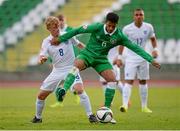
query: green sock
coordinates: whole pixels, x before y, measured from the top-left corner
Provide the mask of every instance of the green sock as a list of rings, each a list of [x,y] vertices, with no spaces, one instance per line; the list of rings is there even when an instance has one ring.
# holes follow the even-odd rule
[[[112,89],[106,88],[105,93],[105,105],[104,103],[105,107],[106,107],[110,108],[112,101],[114,97],[115,91],[115,89]]]
[[[66,78],[64,84],[64,89],[67,91],[71,86],[74,82],[75,78],[75,74],[74,76],[73,74],[69,73]]]

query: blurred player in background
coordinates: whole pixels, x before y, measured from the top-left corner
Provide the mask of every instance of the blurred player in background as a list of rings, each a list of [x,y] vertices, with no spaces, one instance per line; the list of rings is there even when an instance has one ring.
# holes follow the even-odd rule
[[[109,107],[110,107],[112,101],[114,97],[117,80],[116,80],[114,72],[111,70],[113,69],[107,58],[107,55],[110,49],[116,46],[121,45],[125,46],[132,50],[145,59],[157,68],[160,68],[160,64],[154,60],[152,56],[151,56],[142,49],[137,45],[133,43],[124,35],[120,29],[116,27],[119,19],[118,15],[112,12],[111,12],[107,14],[105,24],[103,23],[97,23],[89,25],[85,25],[78,28],[72,30],[59,37],[55,37],[51,40],[51,44],[54,45],[59,45],[60,43],[61,42],[66,41],[74,36],[78,34],[85,33],[91,33],[91,35],[88,43],[86,46],[80,53],[77,57],[74,63],[73,67],[67,76],[65,81],[64,84],[63,88],[59,88],[56,92],[57,96],[56,96],[59,101],[63,101],[65,95],[68,90],[74,82],[76,74],[77,74],[81,71],[84,70],[89,67],[93,67],[108,83],[108,88],[106,88],[105,95],[105,99],[104,106]],[[114,123],[116,123],[117,122],[113,119]]]
[[[67,25],[66,22],[66,17],[62,14],[60,14],[56,17],[59,19],[60,25],[60,31],[63,32],[67,32],[73,29],[73,28]],[[62,107],[63,106],[63,102],[60,102],[58,101],[53,104],[49,106],[53,108],[58,107]],[[76,103],[79,104],[80,103],[80,99],[76,92],[74,90],[73,93],[74,94]],[[78,42],[76,43],[82,44],[84,43],[82,43],[74,37],[74,39]],[[74,49],[75,49],[75,48],[73,45]]]
[[[139,91],[141,98],[141,102],[142,112],[151,113],[153,112],[148,108],[147,104],[148,94],[148,86],[146,81],[149,79],[149,63],[130,50],[128,49],[127,48],[125,63],[125,82],[126,80],[123,90],[123,104],[120,108],[120,111],[125,112],[127,112],[128,106],[128,102],[130,98],[131,93],[131,89],[137,74],[137,78],[139,81]],[[149,39],[150,39],[153,49],[152,53],[152,57],[156,58],[158,55],[157,48],[157,44],[155,35],[153,27],[151,24],[144,22],[143,23],[144,17],[144,11],[141,9],[136,9],[134,12],[134,22],[130,24],[125,26],[123,29],[123,33],[126,34],[129,39],[143,49],[145,48],[146,41]],[[123,47],[120,53],[121,55],[123,51]]]
[[[66,17],[62,14],[60,14],[56,17],[59,19],[60,23],[60,28],[62,32],[67,32],[73,29],[72,27],[68,26],[66,22]]]
[[[73,38],[57,46],[52,46],[49,41],[54,37],[58,37],[56,36],[60,35],[59,26],[59,22],[58,18],[51,16],[47,18],[45,22],[47,30],[51,33],[48,37],[43,40],[42,47],[40,53],[39,59],[39,63],[42,64],[47,60],[48,56],[50,56],[52,60],[53,67],[52,71],[49,75],[43,82],[41,86],[40,91],[37,97],[36,104],[36,112],[35,116],[32,120],[32,123],[41,123],[42,121],[42,112],[44,108],[45,102],[45,100],[49,94],[53,92],[58,85],[65,79],[69,71],[73,66],[73,61],[74,63],[75,57],[73,48],[73,44],[75,44],[79,47],[83,49],[84,45],[81,45],[74,40]],[[80,98],[81,102],[81,103],[84,107],[86,111],[86,113],[90,122],[98,122],[95,116],[93,115],[89,98],[85,91],[84,90],[83,84],[80,76],[79,73],[76,76],[75,80],[72,85],[71,88],[77,92]]]

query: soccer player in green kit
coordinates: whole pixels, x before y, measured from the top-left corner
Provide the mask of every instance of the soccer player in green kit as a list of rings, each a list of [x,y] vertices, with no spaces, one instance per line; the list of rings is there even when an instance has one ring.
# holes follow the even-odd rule
[[[116,83],[115,75],[113,71],[112,70],[112,66],[109,62],[107,58],[108,51],[112,48],[116,46],[121,45],[125,46],[139,55],[149,62],[154,66],[157,68],[160,68],[160,64],[153,59],[153,57],[147,53],[136,44],[132,42],[124,35],[120,29],[116,27],[118,23],[119,18],[117,14],[111,12],[107,14],[105,24],[101,23],[97,23],[89,25],[82,26],[78,28],[72,30],[61,36],[52,39],[51,42],[52,45],[57,45],[61,42],[67,41],[70,38],[78,34],[85,33],[91,33],[91,35],[89,41],[84,49],[79,54],[74,62],[74,66],[72,70],[70,71],[65,80],[63,88],[58,88],[58,90],[56,90],[56,96],[58,100],[59,101],[63,101],[65,95],[68,90],[71,86],[74,81],[76,74],[80,72],[82,70],[84,70],[89,67],[93,67],[108,83],[108,88],[106,88],[105,95],[105,101],[104,106],[106,107],[110,107],[112,101],[115,93]]]

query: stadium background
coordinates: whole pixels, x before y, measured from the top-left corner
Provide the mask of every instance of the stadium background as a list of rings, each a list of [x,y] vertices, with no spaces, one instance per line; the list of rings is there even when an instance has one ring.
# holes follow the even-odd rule
[[[87,24],[94,22],[101,22],[104,20],[104,16],[110,11],[115,11],[120,16],[119,27],[122,28],[123,26],[132,22],[132,11],[136,8],[142,8],[145,12],[145,21],[151,23],[154,27],[158,43],[159,56],[157,60],[163,65],[160,71],[150,66],[151,81],[155,86],[168,87],[180,87],[180,15],[180,0],[26,0],[22,1],[16,0],[0,0],[0,87],[21,87],[26,86],[30,87],[32,86],[38,88],[41,82],[48,74],[52,70],[48,62],[40,67],[37,63],[37,58],[42,40],[49,35],[48,34],[43,23],[45,18],[50,15],[54,15],[55,16],[61,13],[67,17],[67,23],[69,26],[76,27],[80,25]],[[91,85],[96,87],[99,86],[97,73],[90,68],[82,72],[82,77],[85,82],[90,82]],[[86,35],[79,35],[78,39],[85,43],[88,41],[89,35],[85,34]],[[3,91],[1,90],[0,104],[3,103],[4,98],[3,95]],[[149,45],[146,50],[151,51],[151,47]],[[75,47],[75,51],[78,55],[78,51]],[[1,105],[1,110],[5,105]],[[123,77],[123,68],[122,70],[122,79]],[[177,97],[174,97],[175,100]]]
[[[162,65],[162,69],[159,71],[151,67],[151,79],[180,79],[180,65],[179,67],[180,59],[180,13],[180,4],[178,0],[132,0],[103,0],[105,1],[87,0],[83,1],[79,0],[53,0],[53,2],[50,0],[29,0],[23,1],[19,3],[18,0],[1,0],[0,11],[0,81],[9,80],[34,80],[36,81],[44,79],[42,77],[50,71],[50,69],[46,63],[44,66],[37,66],[37,57],[42,41],[48,34],[43,24],[45,18],[50,15],[56,15],[62,12],[67,18],[67,22],[69,26],[76,27],[80,25],[95,22],[99,22],[103,21],[105,15],[110,11],[114,11],[120,15],[119,27],[121,28],[125,25],[132,22],[132,11],[136,8],[143,8],[145,12],[145,20],[153,25],[155,30],[156,36],[158,40],[158,44],[159,54],[158,60]],[[81,41],[86,43],[88,39],[89,35],[82,35],[78,36]],[[97,74],[96,76],[90,75],[89,79],[97,79]],[[91,71],[93,70],[89,70],[88,73],[92,74]]]

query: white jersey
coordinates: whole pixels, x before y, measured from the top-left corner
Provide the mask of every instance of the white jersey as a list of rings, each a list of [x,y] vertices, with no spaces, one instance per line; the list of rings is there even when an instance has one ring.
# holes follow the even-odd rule
[[[49,75],[43,82],[40,89],[43,90],[50,91],[54,91],[57,86],[63,82],[68,74],[68,72],[72,69],[74,60],[75,60],[75,56],[73,48],[73,44],[78,44],[73,38],[68,40],[68,41],[61,43],[57,46],[54,46],[50,44],[50,40],[52,40],[52,35],[49,35],[48,37],[44,39],[42,43],[42,47],[39,54],[47,57],[49,56],[52,60],[53,68],[52,72]],[[78,83],[82,83],[82,80],[79,74],[78,74],[75,79],[74,83],[72,84],[71,88],[72,92],[73,90],[74,85]]]
[[[151,24],[144,22],[143,22],[141,27],[139,29],[136,25],[135,27],[135,23],[134,22],[130,24],[125,26],[123,29],[123,33],[127,35],[130,40],[135,43],[142,48],[145,49],[145,47],[146,41],[150,38],[154,37],[155,35],[153,27]],[[126,51],[126,61],[135,62],[140,62],[145,61],[144,59],[132,51],[128,49]]]
[[[48,37],[44,39],[42,43],[42,47],[40,51],[40,55],[45,55],[43,56],[49,57],[47,56],[51,57],[54,70],[55,69],[62,70],[62,71],[71,69],[73,65],[74,59],[75,61],[75,56],[73,48],[73,44],[77,44],[75,40],[73,38],[68,40],[68,41],[61,43],[57,46],[54,46],[50,44],[50,39],[51,41],[53,37],[50,34]]]

